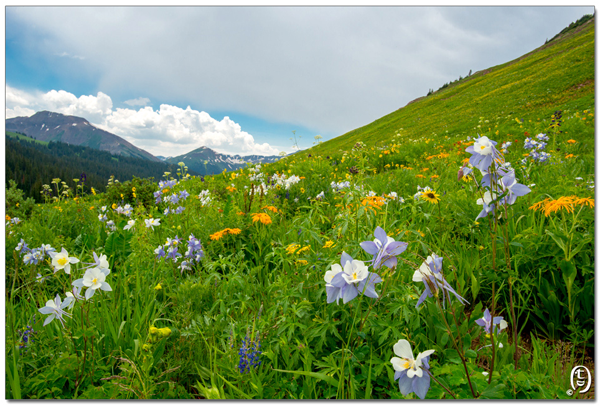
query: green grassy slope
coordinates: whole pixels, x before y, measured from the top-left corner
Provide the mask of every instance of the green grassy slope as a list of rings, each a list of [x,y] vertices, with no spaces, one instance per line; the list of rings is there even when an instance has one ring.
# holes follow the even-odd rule
[[[42,145],[46,145],[49,143],[48,142],[37,140],[27,136],[13,132],[7,131],[5,132],[6,136],[7,136],[21,140],[32,142]]]
[[[365,142],[368,146],[385,145],[395,135],[399,133],[408,138],[442,135],[455,136],[475,135],[477,131],[481,132],[477,126],[481,117],[492,120],[499,115],[527,120],[550,116],[557,110],[592,108],[594,104],[595,17],[585,23],[561,35],[552,41],[526,55],[513,61],[476,73],[430,95],[419,99],[371,123],[297,154],[295,158],[309,154],[333,154],[342,150],[349,150],[358,141]]]

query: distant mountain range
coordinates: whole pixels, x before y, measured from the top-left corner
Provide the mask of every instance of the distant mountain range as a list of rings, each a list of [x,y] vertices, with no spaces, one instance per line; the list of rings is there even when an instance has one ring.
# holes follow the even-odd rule
[[[6,120],[6,131],[18,132],[41,141],[55,141],[107,151],[114,155],[118,155],[141,158],[153,161],[177,164],[181,161],[185,163],[188,169],[202,175],[207,175],[221,173],[223,169],[234,170],[245,167],[247,162],[251,163],[274,162],[278,160],[280,156],[268,156],[252,155],[246,156],[221,154],[207,147],[201,147],[188,153],[175,157],[155,156],[133,145],[122,138],[116,135],[96,127],[84,118],[46,111],[40,111],[30,117],[17,117]]]
[[[175,157],[164,158],[166,163],[176,164],[183,162],[191,170],[204,175],[217,174],[222,172],[226,169],[231,171],[246,167],[246,163],[267,163],[274,162],[280,159],[280,156],[270,156],[252,155],[246,156],[221,154],[207,147],[201,147],[188,153]]]
[[[113,154],[146,159],[157,162],[161,161],[149,153],[133,145],[119,136],[96,127],[83,118],[46,111],[40,111],[29,117],[17,117],[6,120],[6,131],[19,132],[41,141],[55,141],[107,151]]]

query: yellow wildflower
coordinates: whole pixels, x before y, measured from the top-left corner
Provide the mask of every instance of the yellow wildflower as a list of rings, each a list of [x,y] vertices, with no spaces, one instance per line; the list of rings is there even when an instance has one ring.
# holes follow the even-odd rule
[[[266,225],[272,223],[271,217],[268,214],[264,213],[253,213],[252,215],[252,219],[253,223],[260,221],[261,223]]]

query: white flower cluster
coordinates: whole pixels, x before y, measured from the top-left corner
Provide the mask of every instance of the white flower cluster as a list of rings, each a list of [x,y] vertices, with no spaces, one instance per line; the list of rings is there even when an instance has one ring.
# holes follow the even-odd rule
[[[211,198],[209,190],[202,190],[198,197],[200,200],[202,206],[207,206],[212,200],[212,196]]]
[[[287,190],[294,184],[298,183],[301,179],[297,176],[296,175],[292,175],[288,177],[284,174],[279,175],[275,173],[272,177],[272,182],[273,180],[276,184],[276,185],[286,189]]]

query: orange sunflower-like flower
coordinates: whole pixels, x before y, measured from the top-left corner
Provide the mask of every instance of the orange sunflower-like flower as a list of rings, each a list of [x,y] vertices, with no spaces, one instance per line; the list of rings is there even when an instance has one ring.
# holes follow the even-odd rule
[[[211,240],[217,241],[223,237],[224,233],[224,231],[218,231],[208,237],[210,237]]]
[[[264,213],[253,213],[252,215],[252,219],[253,223],[260,222],[263,224],[267,225],[272,223],[271,217],[268,214]]]

